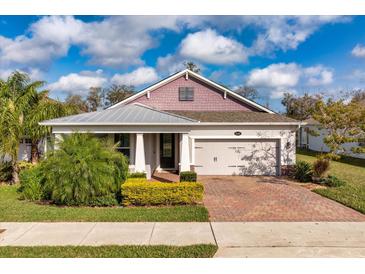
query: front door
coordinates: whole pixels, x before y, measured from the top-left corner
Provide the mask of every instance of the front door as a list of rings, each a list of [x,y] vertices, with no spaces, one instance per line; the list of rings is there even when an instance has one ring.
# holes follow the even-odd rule
[[[164,134],[160,134],[160,167],[163,168],[170,169],[175,168],[175,134],[173,133],[162,133]]]

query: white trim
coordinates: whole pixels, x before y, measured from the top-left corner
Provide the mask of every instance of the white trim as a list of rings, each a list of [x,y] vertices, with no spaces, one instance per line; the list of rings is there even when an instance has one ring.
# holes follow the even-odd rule
[[[109,107],[109,108],[113,108],[120,105],[127,103],[134,100],[139,97],[155,89],[172,81],[177,78],[182,77],[185,73],[185,77],[189,74],[202,81],[222,91],[243,102],[247,103],[252,106],[260,110],[264,111],[268,113],[276,113],[271,110],[256,103],[224,87],[194,72],[187,69],[184,70],[170,76],[163,80],[147,88],[128,98],[116,104]]]
[[[191,161],[190,165],[195,165],[195,139],[191,136],[189,136],[191,140]]]
[[[282,136],[271,136],[269,137],[265,136],[261,137],[253,136],[236,136],[218,135],[215,136],[211,135],[200,135],[194,136],[188,136],[195,141],[195,139],[233,139],[238,140],[236,139],[249,140],[277,140],[283,138]]]
[[[65,122],[61,123],[53,122],[47,123],[48,122],[43,122],[39,125],[50,126],[90,126],[94,125],[107,126],[131,126],[129,125],[138,126],[142,125],[153,126],[208,126],[215,125],[219,126],[232,125],[269,125],[267,126],[274,125],[295,125],[299,126],[302,124],[299,122],[226,122],[222,123],[214,122],[206,122],[184,123],[103,123],[99,122],[81,123],[67,123]]]
[[[179,156],[179,170],[180,172],[185,171],[190,171],[190,162],[189,141],[189,137],[187,133],[182,133],[184,134],[180,134],[180,138],[179,147],[180,151]]]

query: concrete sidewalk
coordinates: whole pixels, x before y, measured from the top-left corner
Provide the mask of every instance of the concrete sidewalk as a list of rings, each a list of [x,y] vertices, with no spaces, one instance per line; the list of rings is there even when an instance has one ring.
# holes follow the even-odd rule
[[[180,246],[196,244],[217,244],[219,248],[216,257],[365,257],[365,222],[240,222],[184,223],[143,223],[139,222],[131,223],[95,223],[81,222],[79,223],[0,223],[0,229],[6,229],[0,236],[0,246],[81,245],[95,246],[102,245],[173,245]]]
[[[92,246],[107,245],[173,245],[180,246],[191,245],[199,243],[210,244],[216,244],[211,229],[210,223],[171,223],[163,222],[159,223],[147,222],[130,222],[132,223],[105,222],[97,223],[93,222],[67,223],[60,222],[56,223],[0,223],[0,227],[7,230],[0,234],[0,246],[40,246],[45,245],[49,246],[82,245]]]

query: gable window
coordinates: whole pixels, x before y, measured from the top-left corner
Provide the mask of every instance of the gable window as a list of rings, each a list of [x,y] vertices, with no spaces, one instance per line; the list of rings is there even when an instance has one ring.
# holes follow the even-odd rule
[[[192,87],[179,87],[179,101],[194,101],[194,88]]]
[[[115,134],[114,136],[114,140],[117,145],[118,143],[117,150],[122,153],[129,159],[130,155],[130,134],[128,133],[122,133],[120,134]]]

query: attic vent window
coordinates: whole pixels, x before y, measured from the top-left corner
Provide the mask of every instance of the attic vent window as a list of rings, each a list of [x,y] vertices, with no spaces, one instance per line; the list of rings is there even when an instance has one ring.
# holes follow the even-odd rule
[[[179,87],[179,100],[182,101],[194,101],[194,88],[192,87]]]

